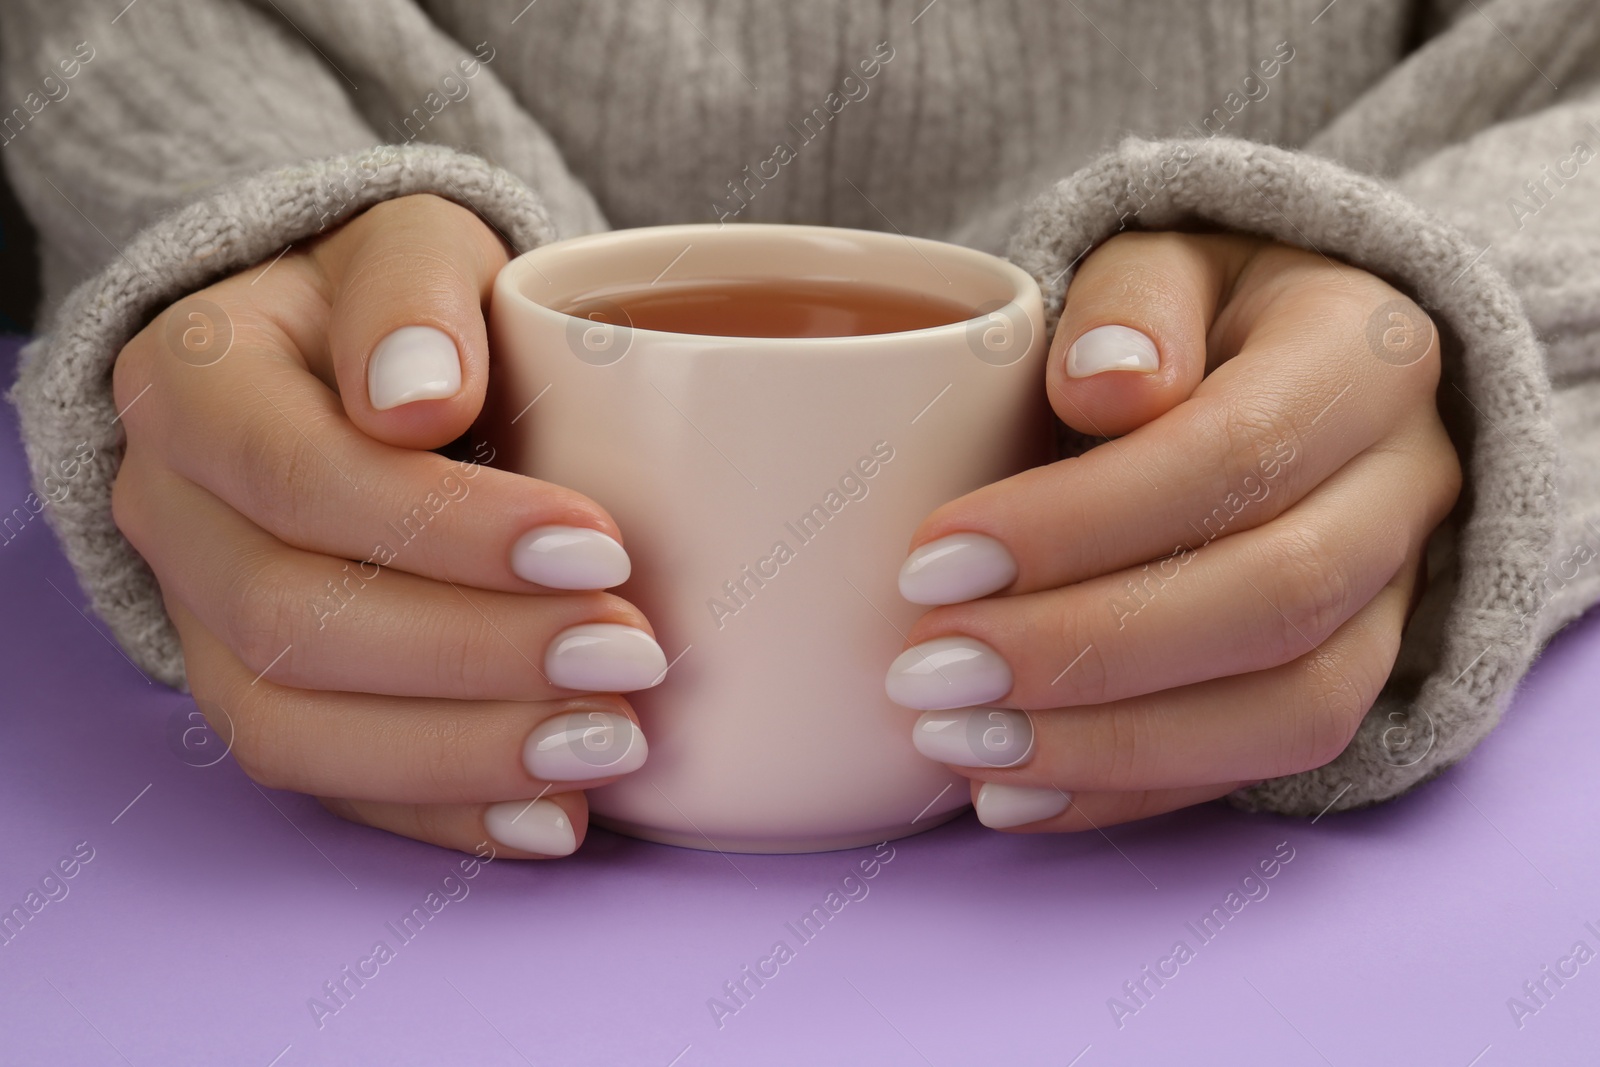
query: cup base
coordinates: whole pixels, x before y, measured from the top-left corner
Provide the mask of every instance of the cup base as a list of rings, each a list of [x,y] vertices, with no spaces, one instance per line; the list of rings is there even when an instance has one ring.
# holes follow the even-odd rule
[[[705,851],[753,854],[800,854],[852,849],[920,834],[950,821],[968,810],[971,806],[965,804],[950,811],[919,819],[913,823],[848,834],[801,837],[754,836],[748,837],[720,837],[714,842],[703,834],[687,833],[636,824],[590,812],[590,823],[620,834],[652,842]]]

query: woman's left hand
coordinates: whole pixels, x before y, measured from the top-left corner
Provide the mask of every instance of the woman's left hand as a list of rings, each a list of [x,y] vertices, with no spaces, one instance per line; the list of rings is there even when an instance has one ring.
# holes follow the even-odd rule
[[[1390,673],[1419,583],[1426,541],[1457,500],[1462,471],[1435,404],[1440,368],[1438,333],[1418,305],[1370,273],[1310,252],[1244,236],[1133,232],[1113,237],[1084,260],[1071,284],[1047,366],[1048,393],[1056,415],[1081,432],[1111,439],[1083,455],[1026,471],[940,507],[917,530],[899,584],[907,600],[936,606],[918,621],[886,681],[891,699],[924,712],[913,730],[918,750],[969,778],[979,818],[991,828],[1065,832],[1127,821],[1218,798],[1246,784],[1320,767],[1343,751]]]

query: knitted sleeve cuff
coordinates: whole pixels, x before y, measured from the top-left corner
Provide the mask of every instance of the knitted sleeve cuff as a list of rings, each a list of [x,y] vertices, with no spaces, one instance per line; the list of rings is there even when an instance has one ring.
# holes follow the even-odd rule
[[[1345,751],[1328,765],[1243,789],[1229,799],[1241,808],[1310,815],[1368,805],[1398,795],[1463,758],[1495,725],[1538,650],[1546,604],[1538,587],[1556,532],[1555,474],[1557,443],[1543,353],[1515,292],[1462,234],[1386,184],[1313,155],[1231,138],[1152,140],[1130,137],[1043,194],[1026,211],[1009,253],[1044,289],[1051,329],[1058,320],[1073,269],[1092,248],[1126,227],[1150,230],[1209,228],[1252,234],[1345,260],[1386,280],[1428,310],[1440,332],[1444,365],[1440,405],[1466,472],[1462,501],[1430,548],[1430,591],[1406,631],[1396,669]]]
[[[139,232],[103,270],[77,286],[58,309],[48,332],[24,347],[20,374],[8,397],[17,407],[32,480],[44,510],[94,608],[135,662],[153,677],[176,688],[185,686],[182,651],[152,572],[114,524],[110,490],[123,452],[122,425],[112,395],[112,367],[122,347],[163,309],[184,296],[271,257],[293,243],[327,231],[381,200],[431,192],[475,211],[519,252],[554,239],[551,221],[537,196],[517,178],[479,158],[433,145],[382,146],[357,154],[306,162],[222,186]]]

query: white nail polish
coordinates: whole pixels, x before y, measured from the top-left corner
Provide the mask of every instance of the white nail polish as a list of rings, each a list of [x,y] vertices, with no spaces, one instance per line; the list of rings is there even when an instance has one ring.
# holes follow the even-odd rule
[[[523,762],[530,775],[544,781],[579,781],[629,773],[643,765],[647,756],[647,745],[642,731],[627,717],[616,713],[594,710],[557,715],[540,723],[528,736],[523,749]]]
[[[649,634],[636,628],[619,624],[583,624],[561,631],[552,641],[545,655],[545,673],[552,684],[568,688],[602,692],[626,692],[648,688],[662,680],[668,666],[662,649]]]
[[[996,829],[1015,827],[1054,817],[1065,811],[1071,802],[1071,795],[1053,787],[1028,787],[989,782],[983,784],[974,803],[976,814],[983,825]]]
[[[1034,741],[1034,728],[1026,712],[1008,709],[980,707],[948,711],[933,711],[922,714],[913,727],[913,744],[921,754],[937,762],[966,767],[1012,767],[1023,763],[1031,755]]]
[[[441,330],[428,326],[407,326],[396,329],[381,340],[375,348],[369,362],[367,385],[371,404],[375,410],[386,410],[418,400],[449,398],[459,392],[462,382],[460,357],[453,339]]]
[[[1016,578],[1019,569],[1008,549],[996,539],[980,533],[958,533],[924,544],[912,552],[902,565],[898,581],[901,594],[909,602],[925,605],[938,605],[958,603],[984,596],[1010,585]]]
[[[521,535],[512,546],[510,564],[514,573],[525,580],[555,589],[574,590],[595,590],[613,587],[627,580],[631,572],[631,562],[626,552],[618,542],[600,531],[586,528],[552,525],[534,528]]]
[[[987,645],[969,637],[944,637],[925,642],[901,653],[891,665],[886,678],[886,690],[890,699],[903,706],[923,710],[940,710],[984,704],[1004,697],[1012,688],[1012,672],[1000,655]]]
[[[1150,372],[1159,369],[1159,352],[1153,341],[1142,332],[1122,325],[1106,325],[1089,330],[1074,341],[1067,352],[1066,369],[1069,377],[1079,378],[1109,371],[1127,371]]]
[[[563,856],[571,854],[576,848],[576,835],[565,810],[549,798],[530,801],[510,801],[490,805],[484,816],[485,828],[492,839],[507,847],[546,856]]]

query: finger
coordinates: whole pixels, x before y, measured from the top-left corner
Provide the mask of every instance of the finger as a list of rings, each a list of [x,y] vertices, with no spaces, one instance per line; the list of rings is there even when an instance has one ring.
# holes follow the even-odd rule
[[[424,805],[318,797],[325,808],[344,819],[424,842],[470,853],[483,863],[504,859],[536,859],[555,858],[573,853],[586,837],[588,808],[583,793],[573,792],[488,805]]]
[[[378,440],[413,449],[439,448],[466,432],[480,410],[488,378],[488,345],[484,313],[494,277],[507,260],[506,246],[472,211],[433,195],[417,195],[377,204],[349,223],[340,240],[320,246],[316,254],[336,281],[328,334],[328,349],[344,410],[361,431]]]
[[[1193,396],[1159,419],[1077,457],[1029,470],[978,490],[936,510],[919,526],[901,574],[901,593],[914,602],[939,605],[999,591],[1012,594],[1059,587],[1239,534],[1275,519],[1352,458],[1377,443],[1424,408],[1435,423],[1432,398],[1437,381],[1437,340],[1415,361],[1402,366],[1373,357],[1367,346],[1366,322],[1395,292],[1373,278],[1344,289],[1328,288],[1327,275],[1277,266],[1267,309],[1256,308],[1255,292],[1238,298],[1254,315],[1239,353],[1195,387]],[[1239,315],[1225,329],[1238,332]]]
[[[126,411],[131,436],[157,452],[163,461],[284,542],[306,550],[481,588],[520,592],[610,587],[626,580],[632,568],[615,523],[602,507],[575,491],[486,466],[495,453],[484,444],[467,463],[374,441],[346,420],[338,397],[304,369],[290,340],[228,289],[216,293],[230,308],[234,341],[226,359],[200,368],[170,357],[147,335],[125,355],[124,389],[141,398]]]
[[[895,701],[926,711],[998,702],[1027,709],[1099,704],[1210,679],[1267,669],[1293,660],[1320,644],[1402,570],[1408,571],[1448,504],[1425,479],[1423,466],[1405,452],[1373,451],[1353,462],[1277,521],[1179,556],[1058,589],[936,608],[917,622],[908,635],[917,644],[900,655],[888,674],[888,691]]]
[[[1207,333],[1225,293],[1249,256],[1263,244],[1258,239],[1230,236],[1129,232],[1111,238],[1082,261],[1069,287],[1047,366],[1050,400],[1059,418],[1078,431],[1096,436],[1120,436],[1170,410],[1188,397],[1206,373]]]
[[[171,614],[182,640],[192,690],[212,729],[250,778],[270,788],[399,802],[450,804],[499,801],[593,787],[613,781],[643,765],[649,751],[630,706],[618,696],[593,696],[575,700],[519,703],[386,698],[370,694],[292,689],[255,677],[195,615],[174,601]]]
[[[1298,773],[1330,762],[1346,747],[1389,676],[1396,658],[1415,571],[1408,566],[1323,644],[1293,662],[1272,669],[1199,683],[1096,706],[1024,712],[987,708],[924,713],[913,728],[913,742],[921,753],[970,778],[1018,787],[1061,789],[1074,794],[1195,788],[1223,779],[1255,781]]]
[[[667,662],[642,615],[628,601],[599,592],[537,597],[471,590],[378,567],[367,568],[282,545],[204,490],[163,469],[141,461],[120,472],[113,499],[120,526],[161,579],[165,595],[184,604],[254,673],[285,686],[452,699],[543,700],[579,691],[622,692],[651,687],[665,677]]]
[[[1052,788],[1038,790],[972,782],[973,805],[980,821],[990,828],[1009,832],[1040,833],[1095,831],[1111,825],[1135,821],[1221,798],[1236,790],[1244,783],[1230,783],[1175,789],[1162,789],[1142,791],[1068,794]]]

